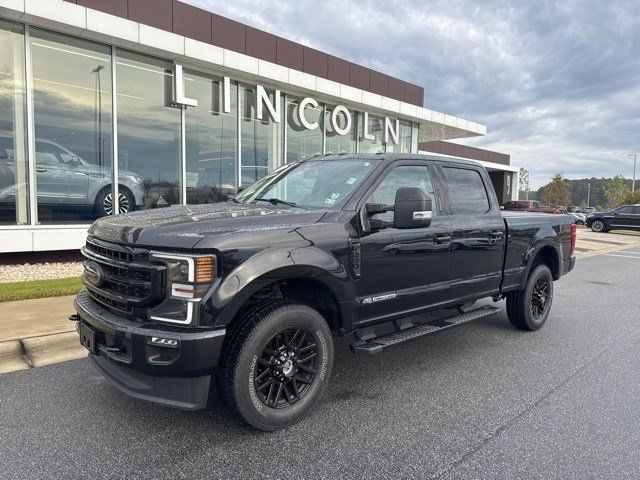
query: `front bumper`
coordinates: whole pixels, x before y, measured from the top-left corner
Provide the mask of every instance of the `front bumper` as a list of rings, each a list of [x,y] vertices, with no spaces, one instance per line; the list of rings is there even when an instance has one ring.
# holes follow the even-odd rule
[[[119,389],[132,396],[157,403],[178,408],[192,409],[205,408],[207,401],[211,376],[218,362],[225,334],[225,329],[189,330],[169,326],[165,328],[133,321],[117,315],[98,304],[84,291],[77,295],[75,303],[77,314],[77,327],[81,342],[91,353],[90,358],[95,367]]]

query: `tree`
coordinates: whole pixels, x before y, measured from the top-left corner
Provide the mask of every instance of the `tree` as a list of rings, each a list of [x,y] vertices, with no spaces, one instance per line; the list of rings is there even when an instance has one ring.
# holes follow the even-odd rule
[[[633,191],[633,192],[629,189],[628,188],[625,194],[621,203],[624,204],[629,205],[633,205],[640,204],[640,190]]]
[[[526,200],[528,200],[531,193],[530,181],[529,176],[529,172],[526,168],[522,166],[519,170],[519,186],[520,184],[519,193],[519,198]]]
[[[627,186],[625,184],[625,179],[620,174],[611,180],[605,188],[605,195],[607,203],[607,207],[611,209],[623,203],[628,190]]]
[[[551,206],[565,206],[569,205],[571,198],[571,185],[569,181],[563,178],[563,173],[556,173],[547,187],[545,192],[542,198],[543,202]]]

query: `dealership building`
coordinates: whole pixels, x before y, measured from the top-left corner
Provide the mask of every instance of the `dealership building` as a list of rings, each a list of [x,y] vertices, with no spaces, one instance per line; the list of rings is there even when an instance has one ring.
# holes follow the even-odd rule
[[[453,139],[486,135],[486,127],[472,121],[425,108],[423,87],[342,59],[175,0],[0,0],[0,252],[15,252],[75,249],[83,244],[87,228],[95,218],[140,209],[220,201],[285,163],[324,153],[425,152],[476,159],[487,168],[502,203],[517,196],[517,168],[510,166],[509,156],[448,142]]]

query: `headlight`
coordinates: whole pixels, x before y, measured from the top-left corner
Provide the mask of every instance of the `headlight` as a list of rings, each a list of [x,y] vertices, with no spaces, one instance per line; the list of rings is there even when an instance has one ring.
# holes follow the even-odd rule
[[[134,175],[125,175],[125,178],[133,183],[137,184],[142,183],[142,179],[141,178]]]
[[[150,311],[150,319],[174,323],[189,324],[194,320],[194,304],[200,301],[211,286],[216,276],[216,257],[212,255],[178,255],[156,252],[151,255],[151,261],[160,261],[166,265],[166,290],[168,294],[164,302]]]

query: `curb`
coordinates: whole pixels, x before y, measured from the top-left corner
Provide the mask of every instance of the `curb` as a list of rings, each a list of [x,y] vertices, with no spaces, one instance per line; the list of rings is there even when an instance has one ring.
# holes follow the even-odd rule
[[[64,362],[86,357],[88,352],[79,342],[77,332],[62,333],[9,341],[0,342],[0,374],[5,373]]]
[[[68,361],[81,358],[87,356],[88,352],[79,342],[77,332],[68,332],[59,334],[28,338],[21,341],[24,347],[25,352],[32,365],[36,367]]]
[[[16,340],[12,341],[0,342],[0,374],[15,371],[28,369],[30,366],[24,354],[20,341]]]

